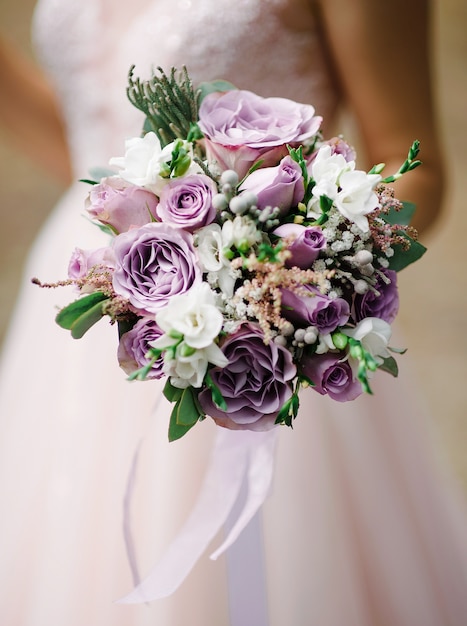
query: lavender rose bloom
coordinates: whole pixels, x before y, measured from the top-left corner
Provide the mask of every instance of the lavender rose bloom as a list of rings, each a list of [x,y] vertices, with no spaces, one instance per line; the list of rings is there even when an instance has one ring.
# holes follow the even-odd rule
[[[309,269],[326,245],[326,239],[321,229],[317,227],[307,227],[297,224],[290,223],[288,224],[283,224],[274,230],[273,234],[283,238],[294,237],[294,242],[287,247],[292,256],[286,261],[286,267],[298,267],[302,269]]]
[[[201,272],[197,264],[197,259],[191,235],[182,230],[173,228],[168,225],[159,223],[152,223],[117,236],[114,241],[114,249],[116,260],[116,267],[113,277],[113,287],[116,293],[128,299],[132,305],[143,313],[150,314],[157,312],[166,305],[172,296],[188,291],[192,285],[201,281]]]
[[[312,381],[316,386],[312,388],[322,395],[329,395],[333,400],[344,402],[353,400],[362,394],[362,388],[359,380],[354,380],[352,370],[343,353],[328,353],[321,355],[308,355],[304,357],[301,363],[301,368],[304,375]]]
[[[274,165],[288,153],[286,144],[298,144],[315,135],[319,129],[322,118],[315,115],[314,107],[294,102],[284,98],[263,98],[249,91],[233,90],[223,93],[210,93],[202,102],[199,113],[199,125],[205,136],[208,159],[217,161],[221,169],[234,169],[241,178],[246,174],[253,163],[260,158],[264,160],[264,166]]]
[[[110,270],[112,271],[115,265],[115,258],[112,248],[108,247],[104,247],[96,249],[86,250],[79,248],[75,248],[68,265],[68,277],[73,280],[78,280],[86,277],[92,268],[99,266],[102,271]]]
[[[195,174],[171,180],[163,189],[160,196],[160,202],[157,208],[157,214],[160,220],[175,227],[182,228],[191,232],[212,222],[216,215],[216,211],[212,204],[212,198],[218,191],[215,182],[204,174]]]
[[[334,137],[320,144],[320,146],[327,145],[331,147],[331,154],[338,154],[342,155],[347,162],[355,161],[357,157],[355,149],[343,139],[340,137]],[[312,163],[318,153],[317,149],[316,151],[311,154],[308,160],[308,164]]]
[[[88,197],[86,208],[91,217],[104,224],[108,225],[117,233],[125,232],[134,227],[140,227],[154,220],[158,200],[157,196],[147,190],[129,183],[118,177],[110,177],[102,180],[100,184],[94,185]]]
[[[140,318],[133,328],[121,336],[118,348],[117,355],[120,367],[129,375],[142,367],[148,365],[149,361],[146,357],[151,342],[159,338],[163,333],[153,318]],[[163,367],[164,361],[162,356],[155,361],[147,375],[145,380],[162,378],[163,374]]]
[[[281,211],[281,215],[286,215],[290,209],[298,204],[304,198],[304,182],[300,166],[290,156],[286,156],[281,161],[278,166],[261,168],[253,172],[247,177],[242,185],[241,190],[249,191],[256,195],[258,208],[262,209],[267,206],[278,207]]]
[[[290,321],[301,327],[306,326],[315,326],[321,334],[327,334],[332,332],[347,322],[350,316],[350,308],[348,302],[342,298],[336,298],[332,299],[320,293],[313,287],[305,287],[310,291],[310,296],[303,295],[298,295],[286,289],[282,290],[282,299],[283,315]]]
[[[391,324],[396,317],[399,309],[399,298],[397,284],[397,273],[392,270],[384,270],[383,273],[391,282],[387,283],[380,277],[375,286],[380,294],[379,296],[369,290],[364,295],[356,295],[354,303],[355,321],[358,322],[368,317],[377,317]]]
[[[204,411],[213,418],[216,423],[226,428],[262,431],[272,428],[279,411],[292,394],[290,382],[297,372],[290,353],[287,349],[272,342],[266,345],[259,326],[245,322],[236,333],[228,337],[220,348],[229,361],[228,365],[222,368],[217,367],[210,370],[211,378],[219,388],[227,404],[227,411],[223,411],[214,404],[208,389],[202,391],[198,397]]]

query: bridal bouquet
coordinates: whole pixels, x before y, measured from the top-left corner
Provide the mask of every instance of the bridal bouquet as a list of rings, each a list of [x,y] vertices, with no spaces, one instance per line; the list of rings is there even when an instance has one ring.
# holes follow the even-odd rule
[[[383,178],[384,163],[367,172],[357,169],[355,151],[340,137],[324,140],[320,133],[321,120],[312,106],[281,98],[264,98],[221,81],[202,85],[195,91],[186,70],[167,75],[161,70],[147,82],[135,78],[130,70],[128,97],[145,115],[144,134],[126,141],[124,155],[111,160],[112,171],[93,183],[86,202],[88,214],[110,237],[105,246],[92,250],[75,249],[69,265],[69,280],[80,292],[79,298],[57,314],[57,322],[79,339],[96,322],[106,315],[119,329],[118,362],[132,380],[166,379],[164,394],[174,405],[169,427],[169,439],[178,439],[206,415],[230,429],[268,430],[278,424],[291,425],[298,412],[300,388],[307,387],[336,401],[351,401],[363,392],[371,393],[370,378],[377,369],[397,375],[395,349],[390,347],[391,325],[398,311],[397,272],[425,252],[408,223],[414,207],[397,201],[389,184],[419,164],[416,141],[398,172]]]

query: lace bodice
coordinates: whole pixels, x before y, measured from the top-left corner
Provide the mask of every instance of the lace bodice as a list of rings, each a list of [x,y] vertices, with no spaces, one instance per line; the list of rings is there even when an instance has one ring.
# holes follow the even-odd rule
[[[140,133],[143,115],[128,103],[125,92],[129,67],[135,63],[137,76],[150,77],[152,67],[160,66],[165,70],[186,65],[194,83],[223,77],[241,88],[254,90],[262,95],[281,95],[314,105],[318,113],[329,119],[335,109],[336,97],[309,2],[301,0],[174,0],[169,3],[164,0],[133,0],[129,2],[116,2],[108,0],[39,0],[34,19],[34,39],[39,57],[51,76],[62,104],[76,173],[81,177],[91,166],[106,165],[110,156],[121,154],[124,138]]]

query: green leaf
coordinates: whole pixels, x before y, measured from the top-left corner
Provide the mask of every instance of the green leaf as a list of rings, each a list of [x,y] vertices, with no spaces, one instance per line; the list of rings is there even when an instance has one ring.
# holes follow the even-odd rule
[[[204,381],[206,385],[210,390],[212,395],[212,399],[215,405],[223,411],[227,411],[228,409],[227,404],[218,386],[215,384],[210,375],[208,371],[206,375]]]
[[[388,373],[395,377],[399,376],[398,375],[398,366],[396,360],[392,357],[388,357],[383,360],[383,364],[379,365],[379,369]]]
[[[78,339],[82,338],[87,331],[96,323],[103,317],[103,301],[95,305],[84,313],[76,320],[71,329],[71,334],[74,339]]]
[[[210,82],[203,82],[199,85],[197,89],[198,97],[198,104],[200,104],[205,97],[211,93],[216,92],[224,92],[234,90],[237,88],[231,83],[227,81],[223,80],[215,80]]]
[[[119,339],[127,332],[129,332],[134,326],[137,320],[136,316],[135,318],[134,318],[130,320],[119,320],[117,323],[118,331],[118,335]]]
[[[410,247],[408,250],[404,250],[401,246],[397,244],[393,246],[394,254],[389,260],[389,269],[399,272],[400,271],[409,265],[420,259],[425,253],[427,249],[420,242],[412,240],[411,238],[400,232],[410,241]]]
[[[176,403],[172,412],[169,425],[169,441],[173,441],[178,439],[185,435],[198,421],[203,414],[200,414],[200,409],[194,398],[194,392],[192,388],[189,387],[182,390],[182,395]]]
[[[389,346],[388,345],[388,350],[389,350],[394,353],[402,355],[406,353],[407,352],[407,348],[397,348]]]
[[[414,214],[416,210],[416,204],[404,201],[402,209],[398,211],[394,209],[391,209],[388,214],[380,216],[387,222],[392,225],[409,225]]]
[[[72,337],[77,339],[82,337],[87,331],[93,325],[103,316],[103,304],[109,299],[103,292],[94,292],[83,297],[75,301],[61,310],[56,317],[56,323],[63,328],[71,331]]]
[[[183,391],[183,389],[175,387],[171,384],[170,379],[167,379],[163,391],[164,396],[171,402],[175,402],[180,399]]]

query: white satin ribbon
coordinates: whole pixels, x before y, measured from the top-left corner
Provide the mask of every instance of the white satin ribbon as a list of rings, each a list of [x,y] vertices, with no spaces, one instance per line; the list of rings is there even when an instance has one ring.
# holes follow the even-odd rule
[[[145,579],[131,592],[118,602],[127,604],[148,602],[171,595],[181,584],[214,537],[227,520],[238,498],[244,479],[247,483],[245,504],[224,542],[210,557],[214,560],[231,545],[260,508],[269,493],[273,474],[275,445],[278,428],[265,432],[235,431],[219,428],[211,458],[199,496],[192,511],[180,532]],[[132,544],[131,533],[127,532],[126,540],[129,557],[132,563]],[[129,509],[127,505],[125,517],[129,516]]]

